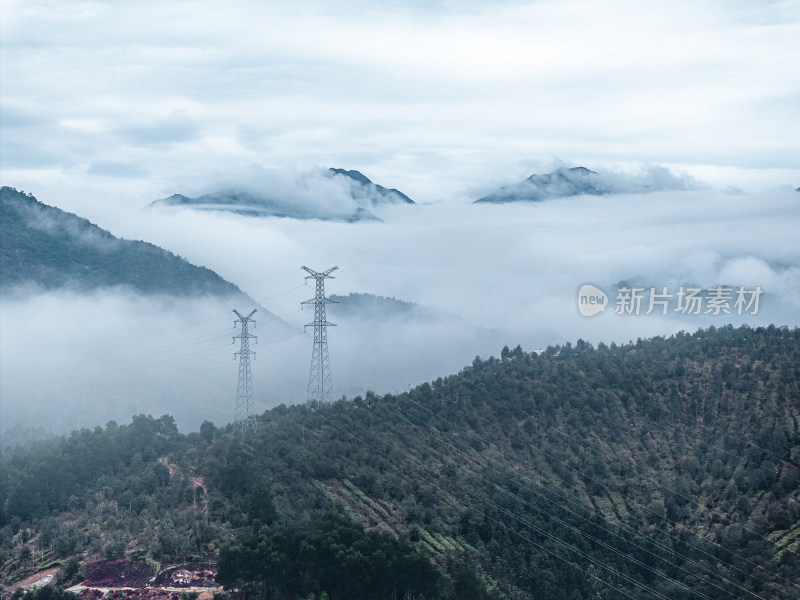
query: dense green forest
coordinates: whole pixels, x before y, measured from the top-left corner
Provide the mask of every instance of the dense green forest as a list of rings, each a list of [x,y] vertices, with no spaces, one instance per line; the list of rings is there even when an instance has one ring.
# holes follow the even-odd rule
[[[78,579],[90,561],[128,559],[154,569],[187,561],[214,561],[219,582],[250,597],[355,599],[366,598],[670,598],[800,598],[800,329],[726,327],[620,345],[565,344],[535,354],[504,347],[499,358],[476,359],[459,373],[423,384],[400,395],[366,394],[318,408],[281,405],[259,416],[257,431],[243,435],[206,421],[197,433],[181,434],[170,417],[135,416],[130,423],[74,431],[69,437],[5,449],[0,466],[0,571],[6,584],[45,565],[62,564],[62,584]]]
[[[180,296],[204,294],[227,295],[243,295],[238,288],[207,268],[195,266],[166,250],[145,242],[119,239],[85,219],[39,202],[36,198],[10,187],[1,187],[0,192],[0,271],[3,275],[0,289],[33,283],[43,288],[69,287],[83,290],[104,287],[127,286],[143,293],[171,294]]]

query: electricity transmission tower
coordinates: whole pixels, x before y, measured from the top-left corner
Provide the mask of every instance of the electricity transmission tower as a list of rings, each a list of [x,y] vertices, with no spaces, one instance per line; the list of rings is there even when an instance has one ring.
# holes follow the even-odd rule
[[[335,266],[323,272],[317,272],[303,265],[302,269],[309,273],[305,280],[313,278],[316,280],[315,297],[301,304],[314,304],[314,321],[303,327],[314,326],[314,337],[308,387],[307,403],[311,406],[317,406],[329,400],[331,389],[330,361],[328,352],[327,337],[327,327],[336,325],[327,321],[325,305],[330,302],[336,302],[325,297],[324,282],[325,278],[334,278],[329,274],[339,268]]]
[[[250,361],[251,355],[255,356],[255,352],[249,350],[249,340],[258,338],[247,331],[250,322],[255,328],[255,322],[251,317],[256,312],[255,308],[249,315],[244,316],[235,309],[232,311],[239,317],[233,324],[241,323],[241,331],[239,335],[233,337],[234,343],[236,339],[241,339],[240,351],[233,354],[239,357],[239,367],[237,391],[235,409],[235,428],[242,432],[256,429],[256,420],[253,411],[253,391]]]

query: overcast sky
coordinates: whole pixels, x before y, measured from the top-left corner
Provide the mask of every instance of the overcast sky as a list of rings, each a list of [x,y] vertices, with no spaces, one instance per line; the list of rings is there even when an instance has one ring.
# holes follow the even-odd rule
[[[193,190],[247,166],[306,168],[316,166],[358,169],[385,186],[396,187],[422,202],[474,198],[500,185],[549,168],[558,161],[598,168],[653,163],[684,171],[709,184],[746,188],[799,184],[800,95],[800,3],[793,1],[679,0],[668,3],[568,0],[528,2],[335,2],[198,1],[78,2],[7,0],[2,3],[2,176],[4,183],[35,192],[58,190],[64,204],[81,190],[98,190],[149,199]]]
[[[328,293],[363,292],[406,299],[440,311],[437,319],[413,323],[403,317],[344,319],[329,335],[336,393],[389,392],[456,371],[478,355],[498,354],[503,344],[534,350],[565,341],[617,342],[727,322],[800,326],[800,181],[800,3],[698,0],[657,3],[627,1],[457,2],[56,2],[2,1],[0,180],[49,204],[86,217],[119,237],[147,240],[218,272],[289,323],[280,331],[259,312],[260,357],[254,367],[258,409],[304,399],[310,347],[299,302],[311,297],[299,267],[340,267]],[[0,306],[0,419],[15,423],[70,427],[143,412],[176,414],[182,428],[231,419],[236,370],[231,347],[232,306],[219,302],[143,298],[117,291],[78,295],[59,292],[3,300]],[[259,218],[186,210],[142,210],[151,201],[174,194],[197,195],[227,184],[266,188],[287,198],[333,203],[319,178],[319,167],[355,169],[427,206],[397,206],[375,211],[384,221],[357,224]],[[765,292],[759,315],[579,316],[575,292],[582,283],[597,284],[612,296],[622,281],[677,292],[681,286],[760,286]],[[516,205],[466,205],[493,190],[561,165],[590,167],[634,193],[600,197],[583,196]],[[653,193],[638,193],[657,180],[669,183]]]

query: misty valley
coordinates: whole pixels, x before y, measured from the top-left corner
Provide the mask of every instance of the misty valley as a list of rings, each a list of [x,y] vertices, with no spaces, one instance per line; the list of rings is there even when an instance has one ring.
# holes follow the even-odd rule
[[[800,593],[800,338],[795,266],[781,262],[793,223],[756,220],[748,197],[737,201],[655,168],[625,181],[577,167],[534,177],[463,206],[420,206],[403,193],[374,183],[357,171],[316,171],[301,181],[293,214],[268,198],[238,191],[167,197],[110,225],[125,238],[8,186],[0,189],[2,342],[0,418],[0,598],[8,598],[183,598],[368,599],[796,598]],[[604,289],[711,284],[764,286],[762,305],[748,314],[602,314],[615,299]],[[675,208],[696,201],[699,194],[732,210],[726,228],[707,227],[684,246],[654,226],[667,217],[689,234],[702,231]],[[773,239],[754,257],[733,233],[769,229]],[[335,211],[315,214],[307,185],[340,195]],[[659,252],[619,255],[633,235],[649,241]],[[243,251],[263,262],[265,274],[240,270]],[[727,249],[712,259],[703,254],[710,246]],[[607,218],[609,208],[628,214],[620,221]],[[779,210],[789,196],[771,199]]]
[[[4,0],[0,2],[0,600],[800,600],[800,198],[798,85],[800,0],[672,0],[668,2],[558,0],[224,1]]]

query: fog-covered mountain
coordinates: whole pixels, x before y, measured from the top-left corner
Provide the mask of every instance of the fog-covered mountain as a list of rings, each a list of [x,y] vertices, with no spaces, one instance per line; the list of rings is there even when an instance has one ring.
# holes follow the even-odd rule
[[[442,310],[428,307],[409,301],[366,293],[351,293],[346,296],[338,295],[330,295],[330,299],[333,303],[327,309],[328,313],[335,318],[367,320],[403,318],[412,318],[416,321],[446,320],[451,321],[462,321],[459,317]]]
[[[0,191],[0,267],[1,276],[0,287],[6,290],[19,285],[32,284],[43,289],[66,288],[79,291],[125,286],[141,293],[183,296],[192,295],[244,295],[237,287],[209,269],[194,265],[170,252],[147,242],[120,239],[85,219],[40,202],[34,196],[4,186]]]
[[[406,204],[415,204],[408,196],[395,189],[389,189],[374,183],[359,171],[332,168],[325,170],[318,170],[303,172],[287,179],[286,174],[260,171],[255,178],[240,184],[229,184],[217,190],[195,197],[176,194],[153,202],[150,206],[182,206],[200,210],[210,210],[225,211],[246,216],[304,219],[318,219],[351,222],[381,220],[369,210],[385,205]]]
[[[563,167],[549,173],[532,175],[524,181],[503,187],[475,201],[477,203],[535,202],[553,198],[583,195],[600,195],[624,193],[643,193],[664,190],[682,190],[695,188],[695,182],[689,177],[675,175],[666,168],[658,166],[648,166],[638,173],[634,174],[605,172],[599,173],[582,166],[569,168]]]

